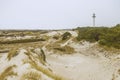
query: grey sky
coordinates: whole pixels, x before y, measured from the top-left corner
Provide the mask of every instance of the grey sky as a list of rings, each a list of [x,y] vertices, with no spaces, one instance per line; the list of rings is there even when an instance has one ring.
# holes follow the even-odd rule
[[[0,0],[0,29],[51,29],[74,28],[80,26],[92,26],[92,17],[91,17],[93,13],[96,13],[96,25],[99,26],[112,26],[117,24],[120,23],[120,0]]]

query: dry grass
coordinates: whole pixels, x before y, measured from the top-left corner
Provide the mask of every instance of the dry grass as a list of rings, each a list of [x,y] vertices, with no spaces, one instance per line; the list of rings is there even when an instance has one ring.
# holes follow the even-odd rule
[[[50,51],[54,49],[55,48],[60,47],[60,44],[56,43],[50,43],[52,44],[48,44],[46,47],[48,51]]]
[[[114,73],[112,76],[112,79],[110,80],[115,80],[116,78]]]
[[[39,62],[41,62],[44,66],[46,62],[46,57],[44,51],[42,49],[39,49],[39,51],[37,53],[34,48],[33,49],[28,50],[28,53],[30,53],[30,55],[29,56],[31,57],[32,60],[32,57],[36,57],[34,59],[39,60]],[[31,54],[34,54],[34,55]],[[31,55],[31,56],[30,55]],[[35,55],[35,56],[34,56]]]
[[[66,45],[61,47],[60,45],[56,43],[57,44],[51,44],[46,46],[47,50],[49,51],[53,51],[55,53],[70,54],[75,53],[75,51],[73,47],[69,46]]]
[[[0,50],[4,50],[9,47],[7,46],[9,45],[0,44]]]
[[[30,49],[27,49],[28,52],[25,53],[28,57],[30,61],[34,61],[33,62],[37,61],[42,64],[45,65],[45,62],[41,56],[41,55],[36,54],[38,53],[34,53],[34,51]],[[32,51],[32,52],[31,53],[31,51]]]
[[[16,47],[23,48],[33,47],[36,48],[40,48],[44,46],[45,42],[31,42],[29,43],[22,43],[10,44],[0,44],[0,50],[3,50],[1,51],[5,50],[9,50],[9,51]]]
[[[18,54],[18,47],[14,47],[14,48],[10,50],[7,56],[7,59],[10,60],[12,59],[10,58],[17,56]]]
[[[67,46],[67,45],[63,47],[65,50],[66,54],[71,54],[75,52],[74,48],[70,46]]]
[[[60,51],[61,52],[65,52],[65,49],[63,48],[58,47],[53,49]]]
[[[106,51],[106,52],[110,54],[108,55],[116,55],[120,54],[120,49],[112,48],[114,47],[109,47],[98,44],[96,46],[97,49],[102,49],[102,51]]]
[[[52,37],[52,38],[56,40],[59,40],[60,36],[60,35],[57,34]]]
[[[61,40],[56,41],[57,44],[63,44],[67,42],[70,38],[69,38],[65,40],[59,39]]]
[[[63,77],[59,76],[56,74],[55,74],[48,69],[38,65],[34,62],[29,62],[33,68],[34,68],[39,71],[43,73],[49,77],[55,80],[65,80]]]
[[[37,39],[32,38],[30,39],[26,39],[14,40],[2,41],[0,41],[0,44],[9,44],[22,43],[35,42],[40,41],[46,41],[46,40],[41,38],[37,38]]]
[[[71,40],[73,40],[73,38],[69,38],[65,40],[60,40],[55,42],[55,43],[52,44],[49,44],[50,45],[50,47],[48,46],[48,48],[47,49],[51,47],[51,50],[56,50],[54,52],[57,53],[58,50],[60,53],[63,52],[63,54],[71,54],[74,53],[75,51],[73,47],[69,46],[69,40],[71,41]],[[64,46],[61,46],[61,44],[66,44]],[[67,41],[68,41],[68,42]],[[67,44],[66,43],[67,43]]]
[[[6,49],[7,50],[0,50],[0,53],[6,53],[10,51]]]
[[[29,49],[28,52],[24,53],[28,56],[29,60],[28,63],[31,64],[32,67],[38,71],[39,71],[51,78],[55,80],[65,80],[65,79],[53,73],[53,72],[46,68],[40,65],[38,65],[38,64],[35,59],[36,58],[32,55],[32,51],[31,53]],[[42,64],[43,64],[43,63],[42,62]]]
[[[0,80],[7,80],[5,79],[9,76],[17,76],[17,73],[13,72],[13,68],[17,66],[15,65],[11,66],[10,66],[5,69],[0,75]]]
[[[39,72],[32,71],[30,72],[28,72],[22,75],[23,76],[19,79],[22,80],[41,80],[41,74],[37,73]]]

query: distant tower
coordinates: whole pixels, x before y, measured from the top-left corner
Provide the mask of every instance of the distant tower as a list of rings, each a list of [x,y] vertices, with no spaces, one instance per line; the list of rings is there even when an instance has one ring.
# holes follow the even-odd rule
[[[93,27],[95,27],[95,20],[96,16],[94,12],[92,17],[93,19]]]

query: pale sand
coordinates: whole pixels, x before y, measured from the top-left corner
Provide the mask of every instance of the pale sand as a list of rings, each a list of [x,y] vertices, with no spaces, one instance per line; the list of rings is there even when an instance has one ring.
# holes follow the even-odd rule
[[[50,52],[46,49],[46,45],[56,42],[54,41],[56,40],[52,39],[48,40],[45,45],[44,45],[42,49],[45,51],[47,62],[47,66],[43,66],[50,69],[55,73],[63,77],[68,78],[68,80],[120,80],[120,72],[117,71],[120,69],[120,55],[116,55],[108,57],[104,57],[106,56],[103,54],[107,53],[105,51],[101,52],[99,51],[101,50],[94,46],[98,44],[96,43],[90,43],[85,41],[81,42],[75,42],[71,40],[78,35],[77,34],[77,33],[73,31],[68,31],[73,34],[72,35],[73,37],[69,39],[69,40],[64,43],[61,43],[61,47],[62,46],[68,45],[74,48],[76,52],[72,54],[68,55],[66,54],[52,53],[52,51]],[[17,56],[12,58],[9,62],[6,57],[7,57],[7,53],[0,54],[0,73],[2,73],[8,66],[16,64],[17,66],[18,67],[13,70],[18,73],[18,77],[9,77],[8,80],[19,80],[22,75],[23,74],[28,71],[36,71],[38,70],[32,69],[30,65],[26,63],[27,64],[23,64],[23,60],[27,59],[28,57],[24,54],[22,54],[26,51],[22,49],[21,50]],[[46,35],[47,35],[51,37],[57,34],[62,34],[67,31],[53,31],[55,32],[43,34]],[[52,80],[51,78],[42,73],[43,72],[37,71],[42,75],[42,80]]]
[[[111,80],[112,78],[112,76],[113,74],[116,69],[116,68],[113,64],[113,66],[111,65],[109,60],[96,59],[95,57],[95,59],[89,56],[85,56],[81,54],[65,55],[60,56],[62,55],[60,55],[54,54],[49,56],[48,55],[47,60],[50,65],[51,69],[62,76],[67,77],[71,80]]]

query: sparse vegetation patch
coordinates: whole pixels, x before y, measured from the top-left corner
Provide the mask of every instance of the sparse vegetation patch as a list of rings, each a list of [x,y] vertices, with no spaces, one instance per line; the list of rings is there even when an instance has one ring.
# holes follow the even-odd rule
[[[17,56],[19,52],[18,51],[19,48],[17,47],[15,47],[11,49],[8,54],[7,57],[8,60],[11,60],[11,58]]]
[[[70,38],[71,37],[71,33],[67,32],[65,32],[62,36],[62,40],[65,40]]]
[[[0,75],[0,80],[7,80],[7,77],[10,76],[17,76],[17,72],[16,74],[13,70],[14,67],[15,69],[16,65],[14,65],[7,67]]]
[[[24,74],[23,74],[20,80],[41,80],[41,74],[37,72],[33,71],[29,72],[28,72]]]

